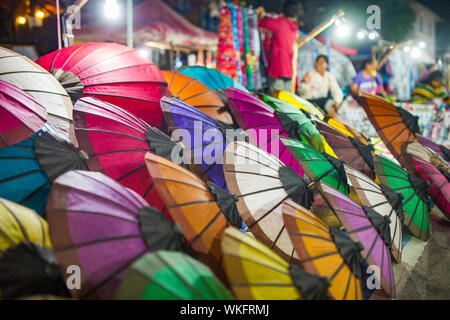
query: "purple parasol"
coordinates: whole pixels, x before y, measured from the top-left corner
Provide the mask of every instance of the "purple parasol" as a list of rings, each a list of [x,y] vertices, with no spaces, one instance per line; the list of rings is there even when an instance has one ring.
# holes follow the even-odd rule
[[[296,171],[299,175],[304,176],[303,170],[286,146],[281,142],[280,137],[290,137],[275,114],[275,110],[260,100],[250,94],[235,88],[230,87],[226,89],[226,93],[230,109],[234,117],[240,128],[246,131],[252,144],[256,145],[261,149],[273,155],[281,160],[285,165],[289,166]]]
[[[68,274],[68,266],[78,266],[81,270],[80,289],[71,289],[72,296],[79,298],[89,298],[114,299],[115,292],[124,276],[127,268],[135,261],[147,253],[159,250],[185,248],[184,238],[178,227],[168,220],[158,211],[148,205],[146,201],[133,191],[123,187],[117,182],[99,172],[75,171],[70,171],[57,178],[50,193],[47,206],[47,215],[51,240],[53,244],[54,253],[60,265],[61,271],[67,281],[73,271]]]
[[[184,145],[191,151],[192,169],[198,176],[204,180],[211,180],[220,187],[227,190],[226,184],[223,171],[223,164],[222,157],[228,143],[227,138],[227,134],[235,133],[235,137],[240,140],[245,140],[245,133],[240,130],[235,130],[230,126],[221,122],[216,120],[200,110],[180,100],[174,98],[164,97],[160,101],[164,119],[173,138],[178,141],[178,135],[182,136]]]
[[[362,252],[362,255],[369,265],[377,265],[380,269],[380,277],[379,282],[382,288],[390,297],[395,298],[395,285],[393,271],[391,261],[390,252],[386,244],[390,242],[390,231],[389,227],[390,221],[388,216],[382,216],[369,207],[361,207],[351,199],[337,190],[322,182],[319,182],[318,188],[323,197],[341,222],[351,239],[355,242],[361,242],[364,248]]]

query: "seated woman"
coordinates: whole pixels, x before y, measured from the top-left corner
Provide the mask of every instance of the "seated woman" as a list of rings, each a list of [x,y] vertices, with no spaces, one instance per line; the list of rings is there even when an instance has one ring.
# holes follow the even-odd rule
[[[383,86],[383,82],[379,74],[376,70],[376,62],[372,59],[368,59],[363,62],[362,66],[362,70],[360,70],[354,79],[353,83],[351,87],[351,91],[355,98],[357,98],[360,92],[363,91],[384,96],[386,96],[385,90]]]
[[[412,96],[410,100],[413,103],[421,104],[428,103],[443,103],[449,106],[450,99],[447,91],[444,86],[444,77],[442,72],[438,71],[434,71],[428,75],[429,76],[417,84],[412,93]]]

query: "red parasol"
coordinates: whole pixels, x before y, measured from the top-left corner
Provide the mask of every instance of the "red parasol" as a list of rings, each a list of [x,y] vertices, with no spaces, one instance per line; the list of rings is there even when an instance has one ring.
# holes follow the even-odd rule
[[[126,46],[113,43],[97,43],[93,42],[64,48],[43,56],[37,61],[41,66],[53,74],[60,82],[69,94],[74,104],[81,96],[92,96],[102,100],[119,106],[131,112],[137,116],[155,126],[161,126],[162,114],[159,102],[162,96],[170,94],[167,84],[158,68],[151,60],[141,57],[137,51]]]

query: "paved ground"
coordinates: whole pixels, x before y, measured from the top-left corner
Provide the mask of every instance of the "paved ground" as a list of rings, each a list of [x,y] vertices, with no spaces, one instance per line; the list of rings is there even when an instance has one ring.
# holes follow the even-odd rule
[[[393,265],[396,287],[397,299],[443,299],[450,300],[450,220],[449,222],[437,208],[432,210],[430,217],[431,231],[430,239],[426,242],[421,241],[413,237],[406,236],[406,244],[403,249],[402,258],[402,263]],[[382,295],[373,295],[371,299],[383,299]]]

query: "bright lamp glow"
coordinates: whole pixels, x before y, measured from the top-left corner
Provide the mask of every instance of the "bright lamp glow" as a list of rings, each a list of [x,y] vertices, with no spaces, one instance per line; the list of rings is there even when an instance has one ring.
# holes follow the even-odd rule
[[[405,46],[403,50],[405,50],[403,51],[407,53],[411,51],[411,47],[409,46]]]
[[[368,35],[368,37],[370,40],[374,40],[376,37],[376,33],[372,31],[372,33],[371,31]]]
[[[359,31],[357,34],[357,38],[361,40],[364,39],[365,35],[363,31]]]
[[[20,16],[17,18],[17,22],[22,25],[26,23],[26,18],[22,16]]]
[[[347,37],[349,35],[350,31],[350,27],[348,25],[342,24],[338,26],[337,31],[338,36],[343,37]]]
[[[424,48],[426,47],[426,43],[423,41],[422,40],[419,44],[419,47],[423,49]]]
[[[418,48],[416,47],[412,49],[411,53],[411,57],[415,59],[419,58],[421,55],[421,50]]]
[[[342,21],[339,19],[338,18],[335,22],[335,25],[338,26],[342,25]]]
[[[137,50],[140,56],[144,58],[149,58],[149,53],[146,49],[142,48]]]
[[[105,16],[109,19],[116,19],[119,15],[119,7],[116,0],[105,0],[104,8]]]
[[[39,10],[35,12],[35,17],[40,19],[44,18],[44,12],[40,10]]]

